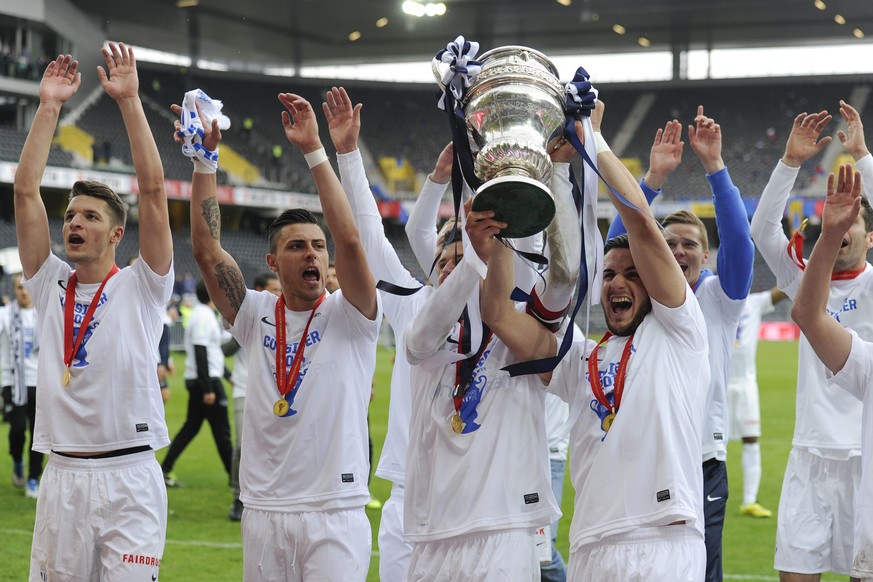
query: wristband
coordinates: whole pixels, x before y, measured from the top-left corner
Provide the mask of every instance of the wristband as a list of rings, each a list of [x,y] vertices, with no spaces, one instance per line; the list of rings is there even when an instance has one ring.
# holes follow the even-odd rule
[[[314,168],[316,166],[328,161],[328,157],[327,156],[324,147],[309,153],[303,155],[310,169]]]
[[[603,137],[601,132],[593,132],[595,142],[597,149],[598,154],[602,152],[611,151],[611,149]]]
[[[194,173],[203,174],[212,174],[216,173],[216,168],[213,168],[205,164],[196,157],[192,159],[194,166]]]

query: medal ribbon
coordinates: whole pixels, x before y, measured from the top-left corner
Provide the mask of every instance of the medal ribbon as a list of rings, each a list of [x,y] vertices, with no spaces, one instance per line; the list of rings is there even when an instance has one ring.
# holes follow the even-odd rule
[[[804,218],[801,223],[798,229],[791,237],[787,248],[787,252],[790,258],[798,268],[804,271],[806,267],[805,259],[803,257],[803,250],[804,240],[803,233],[807,226],[809,221],[808,219]]]
[[[865,271],[866,266],[856,270],[848,270],[840,271],[832,273],[831,279],[832,281],[843,280],[850,280],[855,278],[859,275]]]
[[[597,353],[600,345],[606,342],[612,336],[612,332],[607,332],[594,348],[589,356],[588,361],[589,383],[596,399],[614,414],[616,414],[620,406],[627,372],[628,363],[631,351],[634,334],[630,336],[623,350],[616,375],[613,396],[613,405],[610,404],[603,391],[598,368]]]
[[[71,368],[73,357],[81,346],[86,330],[94,315],[105,285],[109,279],[119,272],[119,267],[114,265],[104,279],[90,303],[80,326],[78,336],[73,340],[73,320],[75,300],[75,291],[77,283],[77,272],[73,272],[68,280],[65,294],[64,317],[64,344],[65,348],[64,363],[67,369]]]
[[[305,342],[311,322],[317,309],[325,299],[326,295],[322,294],[313,307],[304,329],[290,369],[285,374],[286,329],[285,306],[284,293],[278,299],[275,309],[276,329],[276,382],[279,393],[284,398],[296,383],[302,363],[305,346]]]
[[[802,254],[804,240],[802,233],[808,221],[805,218],[799,229],[790,239],[787,249],[788,254],[791,259],[802,271],[806,269],[806,264]],[[865,271],[866,266],[856,270],[845,270],[832,273],[831,281],[846,280],[852,280]]]
[[[485,333],[480,347],[478,351],[474,356],[456,363],[456,378],[455,387],[453,391],[453,402],[455,412],[459,414],[463,398],[470,383],[475,366],[481,357],[491,340],[493,333],[484,323],[483,328],[488,333]],[[464,353],[463,347],[464,343],[464,325],[462,321],[458,339],[458,349],[459,353]]]

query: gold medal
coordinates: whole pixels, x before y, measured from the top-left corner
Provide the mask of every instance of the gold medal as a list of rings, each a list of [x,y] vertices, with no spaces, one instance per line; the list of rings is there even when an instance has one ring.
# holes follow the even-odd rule
[[[456,411],[451,417],[450,421],[452,429],[456,434],[461,434],[465,428],[465,424],[462,420],[459,414]]]
[[[286,399],[282,398],[275,402],[273,409],[274,414],[278,417],[283,417],[290,410],[290,406]]]
[[[602,428],[605,433],[609,431],[615,419],[615,413],[612,412],[603,418],[602,423]]]
[[[63,386],[65,387],[69,385],[71,378],[71,371],[69,367],[67,367],[63,372],[61,381]]]

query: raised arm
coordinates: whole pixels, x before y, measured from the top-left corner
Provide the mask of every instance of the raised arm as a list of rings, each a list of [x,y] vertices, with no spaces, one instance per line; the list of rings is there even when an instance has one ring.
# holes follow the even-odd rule
[[[722,132],[719,124],[704,114],[703,106],[699,106],[694,126],[689,126],[689,143],[704,167],[712,191],[718,232],[722,251],[718,253],[717,261],[719,280],[722,289],[729,298],[736,300],[743,299],[748,295],[752,281],[754,257],[754,245],[751,238],[748,217],[739,190],[733,183],[722,158]]]
[[[666,180],[680,165],[685,143],[681,139],[682,127],[678,120],[668,121],[663,129],[658,129],[650,152],[649,169],[640,184],[649,206],[661,192],[661,186]],[[611,224],[607,234],[607,239],[617,236],[626,232],[620,216],[616,216]]]
[[[48,65],[39,86],[40,102],[22,151],[14,180],[14,211],[19,254],[24,274],[27,278],[33,277],[50,254],[51,243],[48,219],[39,188],[46,167],[52,140],[58,122],[61,106],[75,94],[81,83],[81,75],[77,72],[78,64],[70,55],[60,55]]]
[[[808,261],[791,311],[792,317],[801,329],[819,358],[831,372],[838,373],[845,364],[851,351],[852,341],[851,334],[826,311],[833,268],[845,234],[855,221],[860,211],[861,181],[860,173],[854,172],[850,163],[840,166],[837,180],[832,172],[828,178],[827,195],[823,211],[821,234]]]
[[[556,335],[550,331],[538,320],[524,311],[518,311],[510,297],[514,284],[514,257],[512,252],[501,244],[497,244],[488,262],[488,275],[483,283],[480,298],[480,309],[483,320],[519,361],[526,361],[555,356],[557,349]],[[468,235],[474,248],[481,244],[475,237],[488,236],[483,233],[470,232],[471,221],[468,216]]]
[[[192,180],[192,196],[190,206],[190,219],[193,254],[213,303],[228,324],[232,325],[245,297],[246,287],[242,273],[234,258],[221,247],[220,240],[221,215],[216,196],[216,173],[194,157],[194,169]],[[202,141],[203,146],[210,151],[216,151],[221,140],[221,133],[218,126],[218,120],[214,119],[211,125],[203,124],[204,135]],[[175,137],[179,144],[182,140],[178,133],[181,122],[177,121]],[[180,106],[172,105],[174,113],[181,114],[182,110]],[[198,114],[202,120],[202,115],[197,104]]]
[[[471,212],[469,202],[466,206],[467,216],[467,233],[470,234],[471,222],[475,224],[475,229],[486,242],[477,249],[468,242],[464,244],[463,257],[444,279],[442,283],[427,300],[419,312],[411,321],[404,336],[407,359],[413,365],[420,363],[441,349],[453,327],[458,321],[469,299],[479,286],[480,282],[487,274],[487,261],[498,243],[492,236],[497,234],[506,224],[493,219],[494,211]],[[444,255],[452,252],[450,248],[446,248]]]
[[[846,125],[846,131],[838,130],[838,138],[849,154],[853,157],[856,162],[871,154],[866,145],[862,121],[859,112],[844,100],[840,100],[840,114]]]
[[[327,102],[323,104],[323,109],[329,124],[330,135],[337,152],[337,160],[341,182],[356,222],[369,265],[374,277],[397,285],[411,287],[420,285],[405,268],[385,235],[382,219],[368,182],[362,157],[357,145],[361,124],[360,105],[353,107],[346,90],[334,88],[327,94]],[[386,316],[391,317],[386,306]]]
[[[687,285],[683,273],[671,252],[638,183],[627,169],[607,146],[600,133],[600,120],[603,114],[604,103],[599,102],[592,117],[595,134],[598,138],[598,164],[601,172],[609,183],[631,203],[638,209],[630,208],[618,199],[613,192],[608,193],[612,202],[621,217],[629,235],[630,249],[637,271],[651,298],[668,307],[677,307],[685,303],[685,292]]]
[[[534,278],[532,294],[535,299],[528,303],[527,312],[537,318],[552,332],[557,331],[570,308],[578,280],[581,261],[581,228],[579,215],[573,195],[573,186],[570,176],[570,164],[577,154],[573,144],[562,138],[548,147],[553,165],[550,187],[554,197],[556,209],[555,216],[545,230],[546,250],[549,263],[542,277]],[[515,285],[524,290],[530,289],[531,285],[526,286],[516,272]],[[522,267],[528,273],[531,269],[516,257],[515,271]],[[584,135],[581,127],[578,135]]]
[[[787,253],[788,239],[785,235],[782,226],[783,213],[791,190],[801,165],[821,151],[833,139],[829,137],[818,138],[832,118],[825,110],[814,114],[801,113],[795,118],[786,146],[785,153],[775,169],[759,200],[758,205],[752,218],[750,230],[753,241],[777,279],[777,286],[783,289],[799,274],[799,268],[793,264]]]
[[[350,206],[339,180],[327,160],[319,137],[317,121],[311,105],[301,96],[290,93],[281,93],[278,98],[288,111],[282,111],[282,121],[287,139],[305,155],[314,154],[311,169],[327,225],[334,243],[336,272],[345,298],[363,315],[369,319],[374,319],[378,312],[376,290]]]
[[[133,50],[123,44],[109,43],[108,47],[102,49],[107,69],[98,66],[98,74],[104,90],[118,105],[128,135],[139,191],[140,253],[143,259],[156,274],[163,275],[168,273],[172,264],[173,254],[172,235],[170,231],[167,198],[164,186],[164,173],[159,153],[138,93],[139,83]]]
[[[863,176],[862,195],[869,200],[873,198],[873,159],[866,145],[862,121],[859,112],[846,102],[841,99],[840,104],[840,114],[846,125],[846,131],[838,130],[838,137],[848,153],[852,156],[856,163],[856,168]]]
[[[425,274],[434,285],[438,284],[439,272],[429,273],[433,265],[435,253],[440,249],[436,249],[437,233],[436,223],[441,202],[451,179],[453,156],[453,146],[450,142],[440,153],[433,172],[429,175],[409,215],[405,228],[406,235],[417,261]]]

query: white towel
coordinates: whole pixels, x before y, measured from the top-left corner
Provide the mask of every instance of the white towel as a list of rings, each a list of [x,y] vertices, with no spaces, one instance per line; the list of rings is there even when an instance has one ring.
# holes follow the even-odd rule
[[[213,171],[217,170],[219,147],[213,151],[207,150],[202,143],[204,134],[203,130],[204,124],[211,125],[214,118],[218,120],[219,129],[224,130],[228,129],[231,124],[229,118],[221,113],[223,105],[221,101],[211,99],[206,93],[199,89],[195,89],[185,93],[182,105],[181,126],[179,133],[184,141],[182,147],[183,154],[187,157],[198,160]],[[199,104],[203,119],[197,115],[197,104]]]

